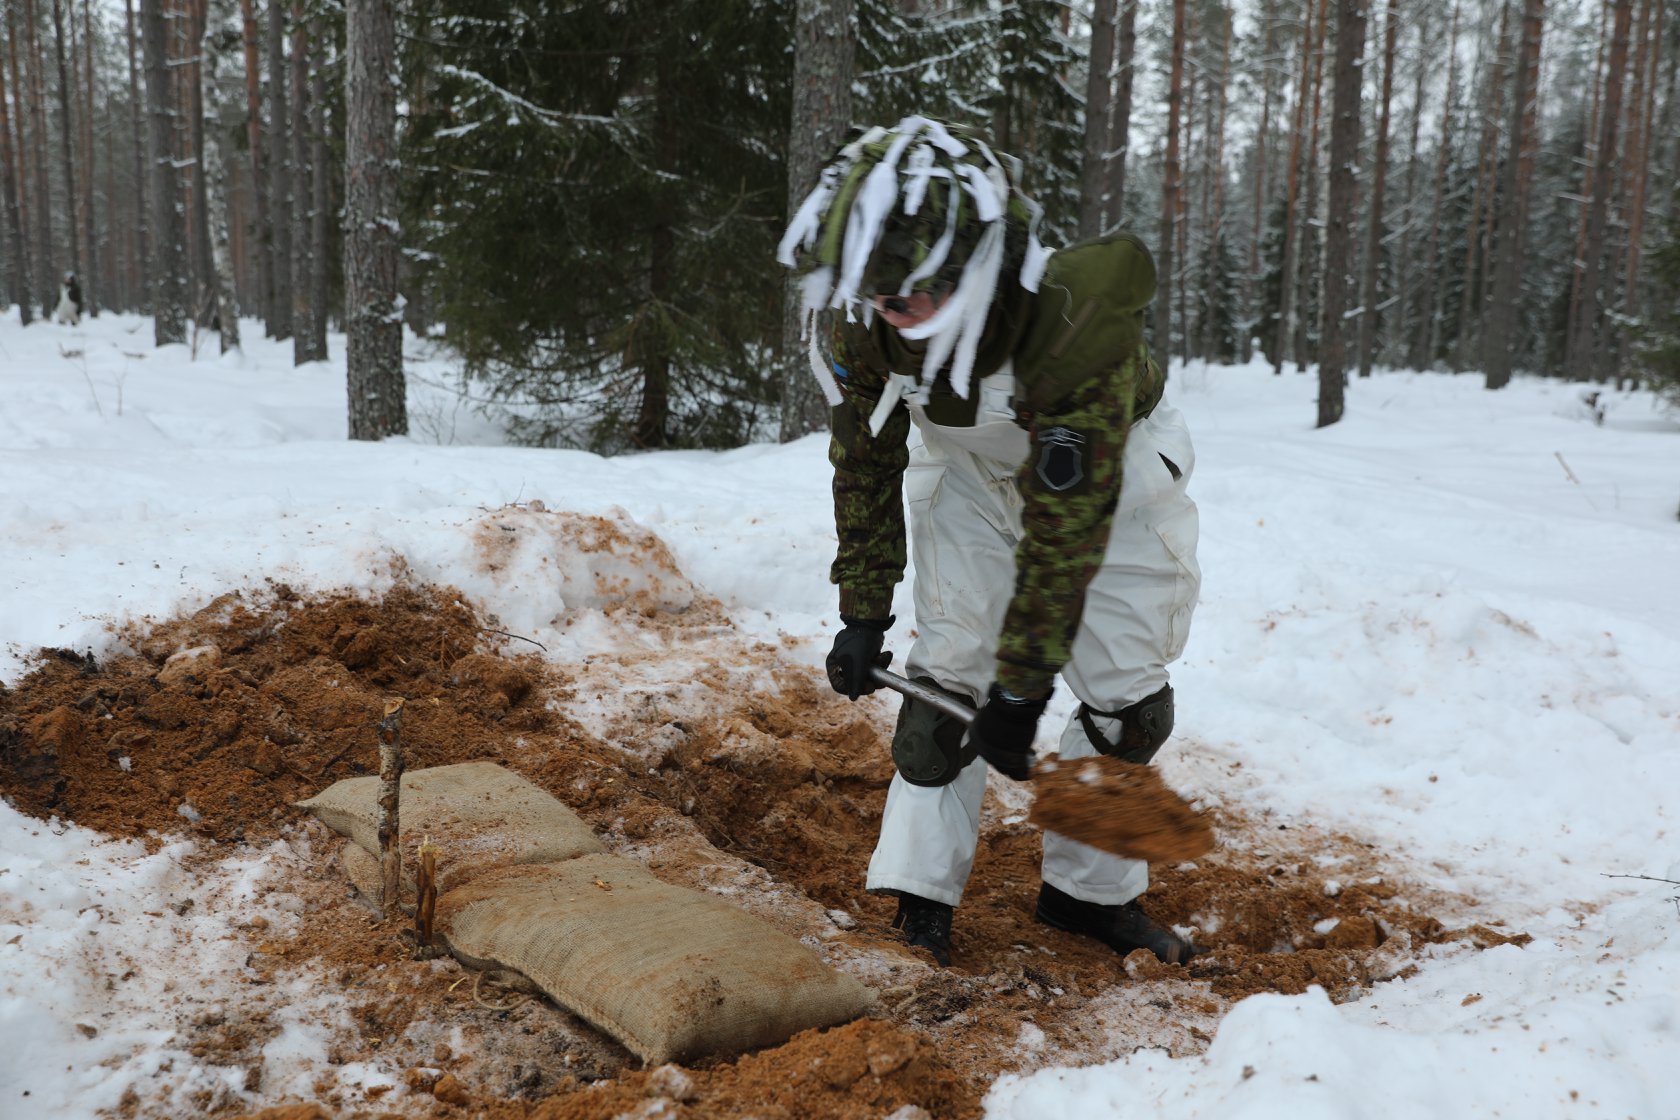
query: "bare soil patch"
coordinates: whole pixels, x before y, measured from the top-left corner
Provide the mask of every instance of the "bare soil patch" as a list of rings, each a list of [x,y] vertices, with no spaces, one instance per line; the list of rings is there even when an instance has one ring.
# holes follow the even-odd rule
[[[410,768],[489,758],[517,771],[582,814],[612,850],[638,858],[666,881],[716,892],[812,946],[883,993],[873,1017],[748,1055],[643,1071],[626,1052],[563,1011],[443,961],[415,961],[399,922],[381,924],[348,887],[338,860],[295,861],[274,889],[301,899],[309,917],[289,936],[230,918],[230,934],[247,942],[256,985],[307,974],[354,1011],[332,1061],[377,1063],[396,1072],[406,1088],[368,1095],[320,1070],[315,1103],[264,1099],[261,1045],[274,1034],[274,1007],[247,1000],[236,1013],[180,1020],[178,1042],[206,1060],[245,1070],[246,1098],[200,1101],[210,1115],[608,1120],[614,1116],[808,1118],[880,1116],[912,1104],[939,1118],[975,1117],[987,1085],[1002,1072],[1106,1060],[1146,1045],[1190,1055],[1205,1046],[1230,1002],[1258,991],[1297,993],[1314,983],[1344,1001],[1405,970],[1424,944],[1460,938],[1482,945],[1503,934],[1450,929],[1433,914],[1463,913],[1473,900],[1435,896],[1408,885],[1391,860],[1349,838],[1217,814],[1218,849],[1192,862],[1157,866],[1144,906],[1156,919],[1188,928],[1212,951],[1184,968],[1111,951],[1034,923],[1039,832],[993,803],[954,938],[954,967],[939,971],[888,928],[894,902],[862,890],[890,772],[891,707],[880,698],[850,705],[774,644],[743,640],[716,603],[629,596],[606,614],[638,640],[567,665],[522,652],[451,588],[399,586],[374,601],[346,594],[303,598],[281,585],[224,596],[191,616],[131,628],[123,652],[106,657],[44,649],[16,688],[0,688],[0,793],[27,814],[62,817],[112,836],[148,839],[185,832],[197,838],[202,866],[300,832],[329,853],[342,843],[291,805],[337,780],[377,769],[374,726],[388,698],[405,699],[404,741]],[[123,1108],[132,1117],[163,1115],[139,1088]]]

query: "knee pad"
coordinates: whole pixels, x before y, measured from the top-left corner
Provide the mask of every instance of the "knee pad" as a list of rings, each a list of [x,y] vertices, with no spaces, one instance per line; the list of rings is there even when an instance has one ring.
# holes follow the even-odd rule
[[[1168,684],[1149,696],[1115,712],[1097,711],[1082,703],[1077,715],[1089,741],[1099,753],[1137,764],[1147,764],[1170,736],[1174,723],[1174,702],[1172,688]],[[1120,720],[1119,743],[1111,743],[1094,724],[1093,715]]]
[[[898,773],[910,784],[926,787],[944,786],[954,781],[960,771],[977,757],[977,752],[964,741],[966,728],[960,721],[908,696],[903,700],[892,743],[892,756]],[[921,677],[916,682],[937,689],[965,703],[972,703],[971,698],[951,690],[941,688],[929,678]]]

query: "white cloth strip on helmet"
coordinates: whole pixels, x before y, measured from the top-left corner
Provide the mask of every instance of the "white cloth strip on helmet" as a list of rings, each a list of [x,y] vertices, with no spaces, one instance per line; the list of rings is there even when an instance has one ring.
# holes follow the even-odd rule
[[[840,277],[833,296],[832,306],[838,307],[857,298],[863,272],[878,243],[886,221],[898,199],[900,189],[898,165],[905,149],[914,137],[908,133],[897,136],[882,158],[870,171],[856,193],[848,218],[843,240]]]
[[[833,196],[839,173],[838,167],[831,165],[821,172],[818,184],[803,201],[778,245],[777,261],[786,267],[793,268],[797,266],[794,251],[796,246],[809,249],[820,234],[823,214]]]
[[[937,170],[934,163],[934,153],[927,144],[918,144],[910,150],[903,173],[903,213],[913,216],[919,212],[930,177]]]
[[[945,263],[955,242],[957,207],[949,204],[946,209],[946,224],[943,232],[922,262],[907,276],[900,289],[900,295],[908,295],[921,280],[934,276]]]
[[[971,164],[961,164],[958,171],[964,176],[969,193],[975,200],[977,217],[981,222],[991,223],[1001,219],[1007,207],[1008,185],[1000,168],[995,167],[984,169]]]

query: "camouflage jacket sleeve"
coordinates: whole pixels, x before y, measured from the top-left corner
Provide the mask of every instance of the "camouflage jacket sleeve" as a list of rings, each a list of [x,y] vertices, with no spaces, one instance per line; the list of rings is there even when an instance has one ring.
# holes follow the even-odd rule
[[[902,479],[908,460],[909,411],[901,405],[894,410],[877,437],[869,433],[869,418],[887,383],[887,373],[866,360],[863,346],[847,336],[857,327],[836,329],[833,340],[833,365],[844,400],[832,410],[829,458],[834,470],[832,486],[838,547],[830,578],[839,588],[839,613],[850,617],[884,619],[890,616],[894,589],[904,576],[906,556]]]
[[[1086,590],[1102,563],[1121,489],[1123,454],[1129,428],[1159,402],[1164,385],[1161,373],[1142,348],[1132,357],[1108,368],[1034,416],[1030,428],[1031,450],[1015,479],[1023,499],[1023,538],[1016,555],[1016,582],[999,638],[996,678],[999,687],[1022,696],[1043,695],[1067,660],[1083,613]]]

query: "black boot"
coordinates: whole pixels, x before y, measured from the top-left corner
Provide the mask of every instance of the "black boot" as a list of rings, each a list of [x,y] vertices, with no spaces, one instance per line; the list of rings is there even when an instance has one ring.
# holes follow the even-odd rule
[[[1147,949],[1164,963],[1181,964],[1201,952],[1200,948],[1149,918],[1135,900],[1121,905],[1104,905],[1080,900],[1046,883],[1041,886],[1035,914],[1037,920],[1058,929],[1097,939],[1123,956],[1138,948]]]
[[[892,928],[902,930],[909,945],[927,950],[941,966],[950,966],[950,935],[953,911],[953,906],[907,893],[900,893],[898,910],[892,923]]]

